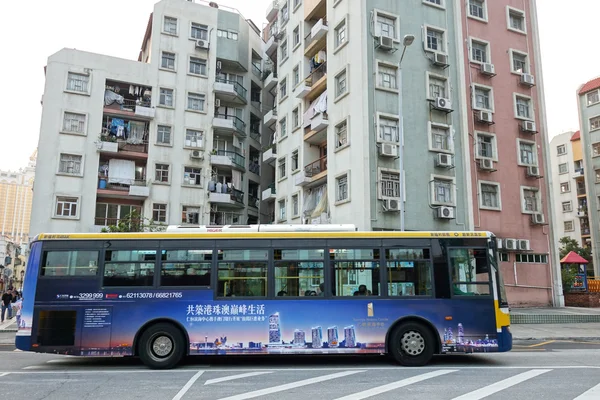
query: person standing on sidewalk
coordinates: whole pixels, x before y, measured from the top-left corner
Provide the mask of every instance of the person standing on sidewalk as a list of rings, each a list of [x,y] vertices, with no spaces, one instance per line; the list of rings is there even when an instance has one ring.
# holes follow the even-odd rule
[[[2,295],[1,302],[1,315],[0,322],[4,322],[5,315],[5,311],[8,309],[8,319],[12,319],[12,309],[11,305],[12,299],[12,295],[10,290],[8,290]]]

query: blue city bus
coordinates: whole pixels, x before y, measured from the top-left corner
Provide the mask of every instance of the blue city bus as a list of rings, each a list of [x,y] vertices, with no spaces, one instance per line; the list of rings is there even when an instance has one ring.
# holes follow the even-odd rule
[[[160,233],[39,234],[31,244],[24,285],[24,301],[15,347],[24,351],[89,356],[137,356],[150,368],[173,368],[187,355],[290,354],[388,354],[402,366],[425,366],[435,354],[505,352],[513,348],[507,300],[497,260],[496,238],[490,232],[360,232],[352,225],[233,225],[229,226],[174,226]]]

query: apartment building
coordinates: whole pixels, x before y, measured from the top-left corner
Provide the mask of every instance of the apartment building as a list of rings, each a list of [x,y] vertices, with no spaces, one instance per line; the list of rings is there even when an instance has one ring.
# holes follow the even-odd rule
[[[49,57],[47,65],[38,159],[43,168],[37,169],[30,234],[42,232],[82,232],[97,231],[122,219],[133,211],[162,224],[234,224],[257,223],[260,218],[260,200],[261,137],[263,113],[261,108],[263,43],[258,28],[235,10],[204,1],[162,0],[156,4],[148,22],[138,60],[133,61],[66,48]]]
[[[560,280],[552,279],[558,260],[550,249],[555,245],[550,218],[552,207],[545,161],[547,150],[542,79],[534,1],[438,0],[383,1],[311,0],[283,0],[270,3],[266,13],[269,24],[264,32],[266,56],[273,62],[273,71],[264,84],[273,91],[275,109],[265,116],[264,123],[274,140],[262,157],[274,167],[273,189],[263,193],[263,200],[272,203],[275,223],[338,223],[351,221],[364,230],[440,230],[463,229],[490,230],[498,235],[502,268],[507,278],[508,297],[513,305],[560,303]]]
[[[582,166],[585,178],[585,186],[581,188],[581,193],[587,197],[587,217],[589,221],[590,244],[593,250],[594,276],[600,276],[600,254],[596,249],[600,248],[600,126],[600,78],[596,78],[582,85],[577,91],[583,164]]]
[[[566,132],[556,136],[550,141],[550,163],[552,170],[552,179],[554,183],[553,194],[557,202],[557,206],[554,210],[554,214],[557,240],[563,237],[569,237],[575,240],[582,246],[591,246],[591,236],[588,212],[588,203],[586,191],[586,183],[583,165],[583,149],[581,143],[580,131],[576,132]],[[561,245],[557,241],[557,246]]]

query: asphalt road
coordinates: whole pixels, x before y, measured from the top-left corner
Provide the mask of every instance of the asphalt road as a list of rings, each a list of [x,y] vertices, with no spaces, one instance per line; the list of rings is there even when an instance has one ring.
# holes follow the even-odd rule
[[[0,334],[0,397],[15,400],[53,399],[74,400],[105,398],[144,399],[199,399],[242,400],[246,399],[291,400],[311,398],[337,400],[385,399],[470,400],[496,400],[507,399],[600,400],[600,342],[517,342],[511,353],[436,357],[430,366],[423,368],[400,368],[383,356],[301,357],[224,357],[190,358],[177,369],[165,371],[150,371],[136,359],[84,358],[14,351],[7,334]]]

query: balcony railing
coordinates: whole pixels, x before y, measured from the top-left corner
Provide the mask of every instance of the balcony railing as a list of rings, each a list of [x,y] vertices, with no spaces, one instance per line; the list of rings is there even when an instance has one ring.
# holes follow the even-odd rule
[[[262,78],[262,72],[260,68],[256,65],[253,62],[252,65],[252,71],[255,76],[260,79]]]
[[[140,179],[142,180],[135,180],[130,184],[119,184],[107,183],[105,188],[104,188],[100,186],[98,187],[102,189],[113,190],[129,191],[130,186],[140,186],[144,187],[148,185],[145,179]],[[103,177],[99,179],[102,180],[108,180],[108,177]]]
[[[233,85],[234,89],[235,92],[241,97],[245,99],[247,94],[247,89],[242,86],[239,82],[233,80],[229,80],[221,78],[216,78],[216,82],[224,83]]]
[[[327,62],[321,63],[318,67],[311,71],[311,72],[305,79],[305,83],[307,86],[311,86],[318,81],[324,76],[327,74]]]
[[[233,163],[242,168],[245,168],[245,157],[235,152],[224,150],[216,150],[216,153],[212,153],[220,156],[225,156],[229,157],[232,161]]]
[[[266,187],[269,189],[271,189],[271,193],[274,194],[276,194],[276,185],[274,182],[270,184]]]
[[[236,213],[232,212],[210,212],[210,225],[228,225],[241,224],[245,224],[245,221],[243,221],[243,214]]]
[[[249,207],[258,208],[259,206],[259,198],[253,195],[249,194],[248,197],[248,205]]]
[[[304,172],[306,177],[313,177],[317,175],[322,172],[327,170],[327,156],[324,156],[309,164],[304,167]]]
[[[250,162],[249,165],[249,171],[254,173],[258,175],[260,175],[260,167],[258,163],[256,162]]]
[[[241,191],[236,189],[231,189],[231,199],[236,202],[242,204],[244,203],[244,192]]]
[[[250,130],[250,134],[251,138],[252,138],[260,143],[261,139],[261,135],[259,131],[255,129],[251,128]]]
[[[309,46],[313,40],[312,31],[314,27],[314,26],[309,30],[309,32],[306,36],[305,34],[304,43],[305,48]],[[328,27],[328,23],[324,18],[322,21],[322,26],[327,27]]]
[[[233,122],[234,127],[238,130],[242,132],[245,132],[245,126],[246,126],[245,122],[236,116],[232,115],[216,113],[215,116],[216,118],[221,119],[232,120]]]
[[[272,73],[273,78],[275,79],[279,78],[277,76],[277,71],[265,70],[262,75],[262,80],[265,81]]]
[[[584,195],[586,194],[586,190],[585,187],[578,187],[577,190],[577,195]]]

